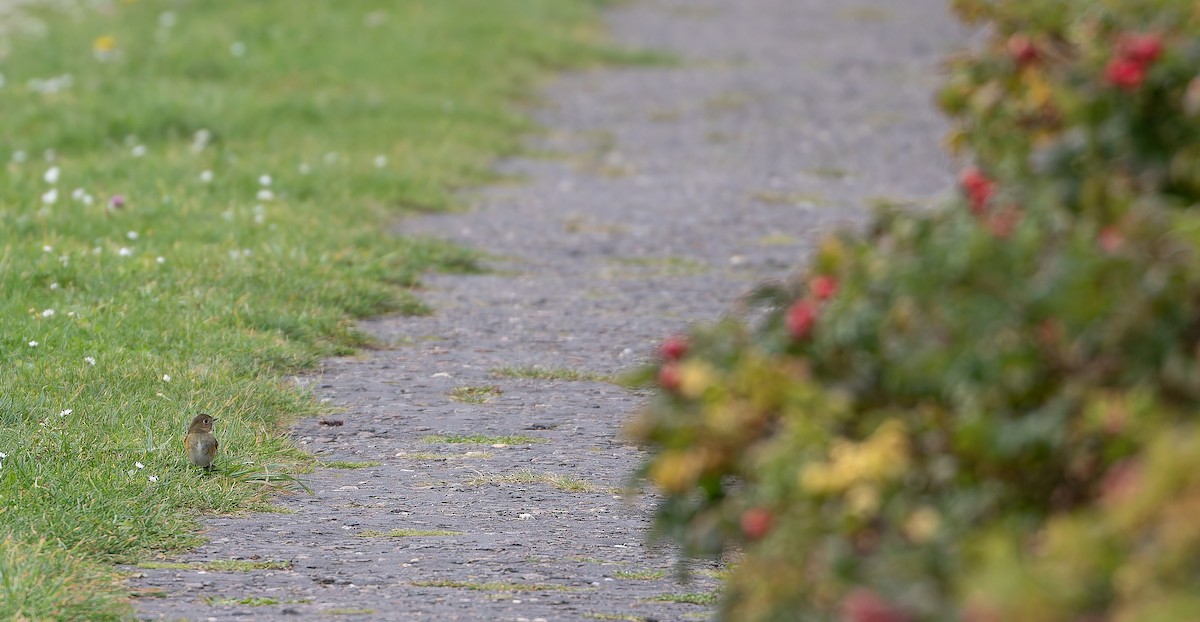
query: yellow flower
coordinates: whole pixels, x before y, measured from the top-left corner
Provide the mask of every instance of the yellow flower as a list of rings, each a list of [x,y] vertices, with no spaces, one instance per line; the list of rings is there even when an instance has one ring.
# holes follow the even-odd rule
[[[93,51],[100,54],[106,54],[112,52],[116,46],[116,39],[111,35],[103,35],[95,39],[93,43]]]
[[[877,483],[897,478],[907,470],[909,458],[908,442],[903,422],[892,419],[884,422],[865,442],[857,443],[844,439],[836,439],[831,443],[828,461],[806,465],[800,475],[800,485],[809,492],[817,494],[843,492],[863,483]]]
[[[846,497],[846,502],[850,513],[855,516],[862,517],[866,517],[873,516],[878,510],[880,503],[880,496],[878,491],[875,486],[863,484],[854,487],[847,492]]]
[[[664,452],[652,465],[648,474],[650,479],[668,494],[684,494],[695,484],[706,464],[707,453],[702,448],[692,450],[675,450]]]
[[[926,542],[936,535],[941,525],[941,516],[933,507],[923,506],[916,509],[907,519],[903,527],[905,535],[911,540],[919,544]]]
[[[714,369],[704,361],[698,360],[692,360],[682,364],[680,368],[680,374],[679,393],[687,399],[698,399],[717,379],[717,375]]]

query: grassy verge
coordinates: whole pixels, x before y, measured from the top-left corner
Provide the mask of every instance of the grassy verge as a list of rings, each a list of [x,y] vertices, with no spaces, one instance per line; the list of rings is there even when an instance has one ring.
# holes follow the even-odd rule
[[[317,411],[309,396],[281,381],[281,376],[363,343],[350,320],[382,312],[423,310],[406,289],[423,270],[470,268],[470,255],[434,242],[391,238],[385,225],[402,212],[448,208],[454,189],[489,180],[488,162],[517,149],[527,123],[512,106],[546,70],[613,59],[595,44],[591,26],[598,0],[310,1],[299,12],[289,0],[213,3],[144,1],[109,3],[46,3],[21,9],[45,27],[3,38],[0,97],[0,354],[0,586],[19,586],[21,596],[0,599],[0,619],[114,619],[131,614],[112,564],[194,545],[196,520],[203,513],[232,511],[261,500],[264,488],[256,470],[297,469],[306,461],[281,435],[281,421]],[[179,442],[188,420],[200,411],[214,414],[222,447],[214,476],[187,466]]]

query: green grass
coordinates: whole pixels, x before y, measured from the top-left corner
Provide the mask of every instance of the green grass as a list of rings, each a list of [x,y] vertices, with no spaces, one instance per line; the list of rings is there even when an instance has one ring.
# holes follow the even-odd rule
[[[558,592],[577,591],[585,588],[579,588],[554,584],[534,584],[499,582],[478,582],[451,580],[412,581],[410,585],[421,587],[439,587],[465,589],[476,591],[501,592],[533,592],[554,591]]]
[[[383,463],[380,461],[370,460],[372,461],[361,461],[357,462],[353,461],[331,461],[321,463],[321,466],[333,469],[361,469],[379,466]]]
[[[429,530],[405,528],[398,528],[386,532],[368,529],[360,531],[355,534],[358,537],[386,537],[391,538],[414,537],[436,537],[455,536],[462,535],[462,532],[447,530]]]
[[[241,598],[219,597],[209,597],[204,599],[207,604],[213,606],[227,606],[238,605],[254,607],[267,606],[281,604],[279,600],[267,597],[245,597]]]
[[[145,561],[135,564],[138,568],[151,569],[190,570],[199,570],[215,572],[252,572],[260,570],[284,570],[292,568],[292,563],[287,561],[224,560],[215,560],[204,562],[167,562]]]
[[[109,567],[90,563],[73,553],[45,540],[31,541],[19,541],[10,536],[0,540],[0,620],[35,620],[50,617],[66,620],[124,620],[128,612],[125,603],[115,595],[119,589]],[[42,615],[51,611],[53,616]]]
[[[429,452],[403,452],[395,457],[424,461],[443,461],[458,460],[481,459],[490,459],[492,456],[491,452],[470,451],[460,454]]]
[[[450,399],[464,403],[481,404],[487,402],[490,398],[498,396],[502,394],[502,390],[496,386],[461,386],[453,389],[449,394]]]
[[[614,577],[620,579],[643,580],[655,580],[663,578],[668,574],[664,571],[658,570],[636,570],[634,571],[618,571],[614,573]]]
[[[434,444],[476,444],[499,445],[520,445],[547,442],[545,439],[523,435],[428,435],[421,438],[422,442]]]
[[[484,475],[468,480],[466,485],[477,486],[491,484],[547,484],[565,492],[600,492],[606,489],[574,476],[552,473],[537,472],[527,469],[512,473],[502,474]]]
[[[605,560],[587,556],[569,556],[568,559],[585,563],[588,563],[604,565],[626,565],[630,562]]]
[[[606,382],[610,380],[607,376],[595,373],[569,369],[554,369],[535,366],[528,367],[505,367],[492,369],[491,374],[496,377],[544,380],[585,381]]]
[[[0,435],[3,558],[40,561],[21,565],[22,595],[0,600],[0,619],[105,619],[129,612],[124,591],[101,566],[195,546],[198,516],[236,511],[262,499],[281,482],[276,469],[295,474],[308,460],[287,442],[281,423],[321,411],[309,393],[281,380],[329,355],[348,353],[367,342],[352,320],[377,313],[425,311],[409,290],[423,270],[473,270],[473,255],[435,241],[393,238],[388,227],[401,214],[453,207],[455,190],[495,179],[489,163],[519,150],[529,123],[516,107],[549,70],[620,60],[651,63],[653,57],[612,53],[596,43],[596,0],[310,1],[298,12],[291,0],[170,3],[173,21],[163,21],[164,3],[71,3],[36,8],[44,34],[7,36],[0,104],[0,342]],[[179,442],[188,420],[201,411],[217,416],[218,473],[208,474],[186,465]],[[46,79],[70,74],[74,82],[56,93],[45,90]],[[98,57],[92,45],[104,36],[116,44]],[[124,205],[105,209],[118,194]]]
[[[713,592],[705,593],[689,593],[663,594],[650,598],[654,601],[690,604],[708,606],[715,605],[717,601],[717,594]]]

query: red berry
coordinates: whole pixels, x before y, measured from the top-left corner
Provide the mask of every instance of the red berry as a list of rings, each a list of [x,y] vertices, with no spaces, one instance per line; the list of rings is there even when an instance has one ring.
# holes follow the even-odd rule
[[[1106,67],[1105,74],[1106,80],[1112,85],[1124,90],[1131,91],[1139,87],[1146,77],[1145,64],[1132,58],[1120,57],[1111,60]]]
[[[1119,54],[1123,57],[1136,62],[1144,66],[1153,63],[1161,56],[1163,49],[1163,43],[1157,34],[1125,34],[1118,43]]]
[[[840,610],[842,622],[912,622],[912,617],[907,613],[897,606],[889,602],[871,590],[863,588],[859,588],[847,595],[841,604]]]
[[[817,317],[817,307],[813,302],[807,299],[802,299],[795,302],[787,311],[785,320],[786,328],[793,339],[800,340],[807,338],[811,333],[815,325]]]
[[[827,300],[834,296],[838,288],[838,283],[836,279],[827,275],[820,275],[812,279],[809,285],[810,290],[817,299],[821,301]]]
[[[978,215],[982,213],[994,193],[995,183],[975,167],[969,167],[960,174],[959,182],[969,201],[972,212]]]
[[[1103,477],[1100,486],[1100,494],[1102,502],[1112,505],[1119,505],[1127,503],[1133,495],[1141,488],[1143,481],[1143,469],[1140,463],[1133,459],[1125,459],[1109,468]]]
[[[1010,55],[1019,65],[1023,66],[1034,63],[1039,57],[1039,52],[1036,46],[1030,38],[1026,35],[1018,33],[1011,36],[1007,42],[1007,49]]]
[[[681,378],[679,367],[675,362],[669,362],[660,367],[657,379],[659,386],[665,390],[672,392],[677,392],[680,386]]]
[[[1124,243],[1124,238],[1119,230],[1114,225],[1102,228],[1098,235],[1098,243],[1101,249],[1109,253],[1117,252]]]
[[[770,531],[773,524],[774,517],[770,511],[764,508],[751,508],[742,513],[740,520],[740,526],[743,533],[750,541],[758,540],[766,536]]]
[[[1022,211],[1017,207],[1013,206],[995,214],[988,219],[987,224],[987,228],[996,238],[1003,239],[1008,237],[1015,229],[1022,217]]]
[[[686,338],[682,336],[676,335],[664,340],[660,346],[659,351],[660,355],[664,360],[671,361],[675,361],[684,357],[690,349],[690,345]]]

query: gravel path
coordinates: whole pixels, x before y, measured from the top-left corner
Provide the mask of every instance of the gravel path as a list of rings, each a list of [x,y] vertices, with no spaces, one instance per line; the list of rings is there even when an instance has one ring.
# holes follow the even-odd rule
[[[694,321],[716,318],[756,281],[788,274],[820,233],[859,220],[870,203],[924,201],[949,187],[948,166],[937,145],[944,128],[930,104],[937,60],[962,38],[939,0],[841,2],[836,0],[643,0],[610,13],[612,29],[623,43],[672,51],[684,60],[679,67],[618,69],[568,76],[552,84],[537,117],[549,129],[536,143],[563,156],[502,163],[526,182],[480,191],[475,211],[403,221],[399,233],[447,237],[490,253],[492,274],[430,276],[424,296],[437,312],[427,318],[386,317],[364,325],[392,348],[328,362],[313,390],[346,410],[337,427],[306,420],[293,430],[298,442],[324,460],[379,461],[380,465],[356,470],[320,468],[307,479],[316,493],[280,499],[294,513],[208,519],[209,543],[181,560],[233,559],[289,562],[289,569],[234,572],[143,570],[132,586],[167,597],[138,599],[139,616],[207,620],[320,618],[390,620],[683,620],[709,617],[711,607],[682,601],[710,594],[717,584],[710,566],[696,565],[692,583],[676,581],[671,551],[646,546],[649,500],[626,501],[616,491],[638,462],[638,451],[620,441],[619,428],[640,398],[613,385],[596,381],[528,378],[531,371],[609,375],[648,358],[660,338]],[[449,399],[456,387],[494,387],[499,391],[477,405]],[[446,443],[456,435],[519,437],[476,444]],[[397,529],[443,532],[450,535],[369,536]],[[279,601],[262,607],[233,601],[252,598]]]

